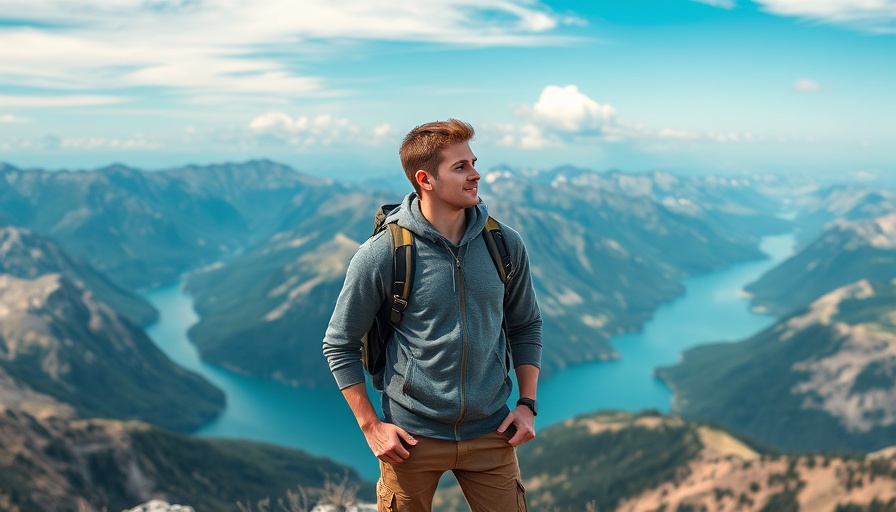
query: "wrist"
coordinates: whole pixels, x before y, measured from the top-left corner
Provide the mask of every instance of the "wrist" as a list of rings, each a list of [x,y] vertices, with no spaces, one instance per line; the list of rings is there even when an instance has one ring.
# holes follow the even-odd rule
[[[379,417],[373,416],[374,417],[359,419],[358,422],[360,427],[362,431],[366,431],[377,426],[381,421]]]
[[[533,416],[538,416],[538,406],[537,402],[534,398],[522,397],[516,402],[517,407],[526,407],[532,412]]]

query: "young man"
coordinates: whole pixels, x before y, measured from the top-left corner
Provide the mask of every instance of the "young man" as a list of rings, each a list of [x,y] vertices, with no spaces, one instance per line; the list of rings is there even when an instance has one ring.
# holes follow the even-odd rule
[[[379,511],[429,512],[438,480],[445,471],[452,470],[474,512],[526,511],[526,505],[514,447],[535,437],[536,391],[541,355],[541,319],[531,281],[526,251],[518,233],[502,225],[516,273],[505,289],[482,235],[489,212],[478,196],[479,175],[469,143],[475,132],[469,124],[452,119],[418,126],[405,137],[399,152],[404,169],[415,190],[388,219],[414,232],[416,264],[412,291],[400,322],[387,346],[382,398],[383,420],[378,417],[366,391],[360,358],[361,340],[390,288],[392,257],[389,229],[367,240],[353,257],[322,346],[336,380],[354,414],[373,453],[380,459],[381,475],[377,487]],[[521,400],[512,411],[506,405],[512,386],[506,365],[508,345],[501,323],[504,319]]]

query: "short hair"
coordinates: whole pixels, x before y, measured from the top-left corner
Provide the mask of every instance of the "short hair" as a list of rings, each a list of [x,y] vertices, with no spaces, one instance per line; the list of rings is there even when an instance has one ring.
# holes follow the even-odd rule
[[[419,185],[414,178],[416,171],[421,169],[431,173],[434,177],[438,177],[438,166],[442,163],[443,157],[442,151],[450,145],[471,140],[475,136],[475,132],[471,125],[456,119],[451,118],[446,121],[436,121],[417,126],[406,135],[400,147],[399,154],[402,165],[406,175],[416,191],[420,193]]]

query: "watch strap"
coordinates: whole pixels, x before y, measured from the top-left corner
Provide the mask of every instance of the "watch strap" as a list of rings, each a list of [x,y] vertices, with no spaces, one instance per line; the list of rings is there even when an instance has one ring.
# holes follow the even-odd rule
[[[529,398],[521,398],[515,403],[519,406],[522,405],[528,407],[532,412],[534,417],[538,415],[537,409],[538,409],[536,400]]]

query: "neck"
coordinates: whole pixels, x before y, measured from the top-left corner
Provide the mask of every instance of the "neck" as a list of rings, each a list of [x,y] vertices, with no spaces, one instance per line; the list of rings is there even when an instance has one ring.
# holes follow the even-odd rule
[[[456,245],[459,244],[465,232],[466,226],[466,218],[464,209],[448,208],[433,201],[427,200],[425,196],[421,196],[419,201],[421,213],[440,234]]]

